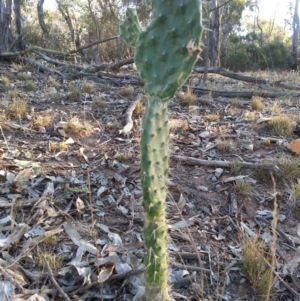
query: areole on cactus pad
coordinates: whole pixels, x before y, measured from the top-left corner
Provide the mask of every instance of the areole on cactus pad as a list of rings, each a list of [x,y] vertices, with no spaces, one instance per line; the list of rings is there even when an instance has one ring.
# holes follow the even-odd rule
[[[129,46],[135,45],[135,64],[146,84],[145,89],[148,99],[146,110],[143,119],[143,131],[141,139],[141,162],[143,197],[143,205],[145,217],[144,226],[145,254],[144,262],[145,266],[146,300],[157,301],[169,301],[168,282],[166,227],[165,211],[166,189],[168,177],[169,145],[169,131],[167,105],[167,101],[174,96],[176,92],[184,83],[190,74],[200,52],[200,43],[202,32],[202,17],[201,12],[202,4],[201,0],[153,0],[147,1],[153,5],[152,20],[144,30],[140,29],[136,13],[131,9],[127,11],[125,19],[121,27],[121,36]]]

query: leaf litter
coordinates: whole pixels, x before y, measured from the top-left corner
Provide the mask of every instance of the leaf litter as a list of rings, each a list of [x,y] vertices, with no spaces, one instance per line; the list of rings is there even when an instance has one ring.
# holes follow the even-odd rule
[[[118,87],[111,85],[110,90],[103,93],[101,84],[94,83],[94,96],[101,95],[103,107],[96,109],[88,95],[81,101],[74,101],[68,97],[66,85],[55,88],[50,85],[46,75],[39,75],[46,88],[26,93],[16,84],[28,106],[26,115],[21,118],[8,120],[1,124],[0,155],[0,275],[0,300],[143,300],[144,291],[143,276],[143,215],[141,207],[141,196],[139,140],[141,131],[141,117],[134,114],[132,103],[138,103],[134,97],[120,97]],[[169,223],[170,282],[175,300],[259,300],[247,274],[243,269],[244,247],[242,237],[255,237],[265,244],[266,261],[273,242],[272,229],[275,197],[280,208],[275,213],[278,219],[274,286],[270,300],[296,300],[300,297],[299,272],[299,256],[300,240],[299,233],[300,201],[292,190],[292,184],[300,179],[300,173],[294,172],[294,178],[272,184],[272,175],[281,171],[277,158],[284,154],[297,165],[299,152],[299,134],[296,128],[292,136],[284,137],[271,133],[267,125],[275,113],[271,110],[273,99],[264,98],[264,109],[251,115],[251,104],[247,99],[239,109],[224,97],[202,102],[200,97],[192,107],[180,106],[177,100],[170,101],[170,117],[172,121],[169,195],[167,202],[167,216]],[[281,110],[297,119],[298,102],[292,101],[289,106],[282,105]],[[35,118],[49,114],[51,119],[42,129],[34,126]],[[73,117],[79,118],[79,127],[73,133],[67,121]],[[124,130],[126,119],[132,118],[133,123]],[[226,80],[223,86],[229,88],[235,82]],[[239,89],[249,89],[248,84],[239,83]],[[84,122],[91,122],[92,130],[84,128]],[[134,87],[136,94],[141,97],[140,87]],[[6,91],[2,90],[0,98],[6,99]],[[127,118],[123,115],[129,107],[131,111]],[[57,100],[53,100],[52,94],[58,94]],[[219,77],[216,84],[223,83]],[[73,81],[74,87],[80,81]]]

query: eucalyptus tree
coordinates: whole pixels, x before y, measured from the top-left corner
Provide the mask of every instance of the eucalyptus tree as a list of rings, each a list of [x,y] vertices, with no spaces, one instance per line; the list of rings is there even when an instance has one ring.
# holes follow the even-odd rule
[[[297,69],[298,63],[298,51],[299,31],[299,0],[296,0],[295,5],[293,20],[293,25],[292,23],[293,29],[292,44],[292,48],[293,64],[293,69]]]
[[[3,52],[8,51],[10,43],[12,42],[12,38],[10,30],[11,17],[12,9],[12,0],[0,0],[0,53]]]
[[[50,36],[48,28],[45,22],[44,9],[43,11],[44,0],[38,0],[37,7],[38,16],[39,24],[42,30],[45,42],[45,44],[46,48],[50,48]]]

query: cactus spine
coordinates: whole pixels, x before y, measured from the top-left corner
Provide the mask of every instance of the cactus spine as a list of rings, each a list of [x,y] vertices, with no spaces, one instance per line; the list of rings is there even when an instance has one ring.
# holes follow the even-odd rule
[[[125,19],[121,27],[121,36],[128,45],[135,46],[135,64],[146,84],[145,90],[148,97],[148,104],[143,119],[143,131],[141,141],[141,161],[143,196],[143,206],[145,214],[144,235],[146,253],[144,261],[145,267],[146,293],[146,300],[153,301],[169,301],[166,229],[165,210],[166,188],[168,177],[169,143],[168,144],[169,132],[167,106],[167,101],[172,98],[188,77],[200,53],[200,42],[202,33],[201,0],[148,0],[153,6],[152,20],[145,30],[140,30],[136,13],[131,9],[127,11]]]

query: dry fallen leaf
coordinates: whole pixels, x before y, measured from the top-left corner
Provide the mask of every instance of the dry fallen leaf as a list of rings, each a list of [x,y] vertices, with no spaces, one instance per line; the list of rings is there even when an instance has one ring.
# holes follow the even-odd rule
[[[294,140],[293,140],[289,143],[288,148],[289,149],[293,152],[296,153],[300,155],[300,139],[296,139]]]
[[[97,281],[100,283],[104,283],[108,278],[109,280],[109,278],[113,272],[114,268],[114,265],[113,264],[109,264],[107,265],[102,267],[99,274],[98,273]]]
[[[84,154],[84,150],[85,150],[82,146],[80,149],[80,153],[86,162],[89,163],[88,157]]]
[[[22,182],[29,181],[29,180],[31,177],[33,173],[33,169],[31,167],[20,171],[16,176],[15,179],[16,182]]]

